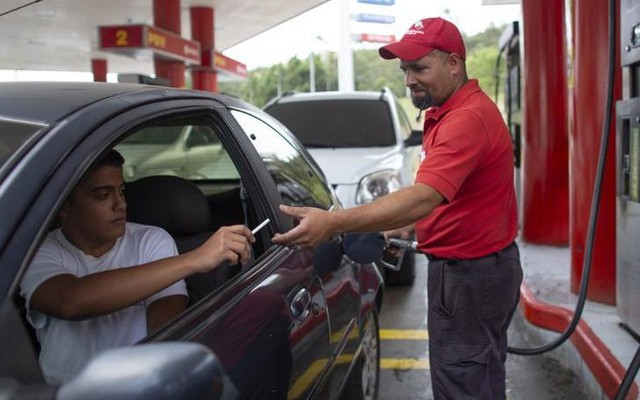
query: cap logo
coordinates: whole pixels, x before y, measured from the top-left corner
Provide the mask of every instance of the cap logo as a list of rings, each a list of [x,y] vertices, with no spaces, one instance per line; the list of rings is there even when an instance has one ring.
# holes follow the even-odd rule
[[[404,34],[407,35],[417,35],[424,34],[423,29],[424,31],[424,27],[422,21],[418,21]]]

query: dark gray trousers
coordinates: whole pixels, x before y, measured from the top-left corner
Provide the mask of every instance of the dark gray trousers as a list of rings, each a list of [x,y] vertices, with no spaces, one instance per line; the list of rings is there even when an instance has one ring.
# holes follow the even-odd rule
[[[477,259],[458,260],[429,257],[428,274],[428,318],[430,371],[434,399],[486,399],[497,400],[506,398],[505,375],[505,364],[507,352],[507,330],[518,303],[522,272],[517,245],[515,243],[502,250]]]

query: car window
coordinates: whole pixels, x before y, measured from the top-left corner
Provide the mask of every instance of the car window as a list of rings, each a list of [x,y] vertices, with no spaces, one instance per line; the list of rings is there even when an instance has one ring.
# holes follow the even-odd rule
[[[161,227],[173,237],[180,253],[192,250],[201,244],[222,226],[241,225],[255,226],[258,222],[255,201],[243,187],[240,174],[220,138],[222,128],[207,119],[196,117],[167,121],[135,129],[115,147],[125,159],[123,171],[125,176],[128,220],[134,222]],[[235,268],[225,264],[217,269],[215,274],[193,276],[186,279],[190,302],[196,302],[214,292],[226,282],[240,272],[240,268]],[[252,250],[254,259],[259,258],[272,243],[265,244],[264,237],[257,235]],[[267,228],[264,234],[270,238],[272,234]],[[252,264],[242,268],[251,268]]]
[[[127,145],[169,145],[177,141],[179,137],[183,127],[182,125],[175,126],[171,125],[169,126],[160,126],[145,128],[141,129],[133,135],[126,138],[120,143]]]
[[[345,99],[326,99],[320,100],[274,103],[264,110],[279,120],[308,148],[324,148],[382,147],[395,145],[395,136],[390,111],[387,103],[381,100]]]
[[[411,135],[413,129],[411,124],[404,110],[401,106],[398,105],[397,110],[399,118],[401,132],[403,140],[404,140],[408,139]]]
[[[42,125],[22,121],[8,120],[0,118],[0,169],[1,171],[3,166],[14,153],[43,127]]]
[[[239,179],[239,174],[229,155],[222,145],[217,135],[211,127],[205,124],[196,124],[183,122],[144,127],[130,135],[118,145],[117,149],[124,157],[126,161],[124,171],[126,181],[132,181],[148,176],[159,174],[177,176],[192,180],[218,180]]]
[[[331,193],[324,180],[307,161],[303,155],[284,137],[272,127],[259,119],[243,112],[233,110],[232,113],[250,139],[266,165],[285,203],[298,206],[313,206],[329,210],[333,205]]]

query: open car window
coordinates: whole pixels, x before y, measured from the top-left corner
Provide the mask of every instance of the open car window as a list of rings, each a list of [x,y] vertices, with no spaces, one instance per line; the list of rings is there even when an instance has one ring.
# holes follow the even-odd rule
[[[243,187],[239,171],[220,139],[219,134],[209,120],[197,117],[169,121],[135,129],[115,147],[125,158],[124,173],[128,206],[128,221],[162,227],[173,237],[181,254],[196,248],[223,226],[253,224],[251,216],[256,215],[251,202]],[[190,298],[192,304],[214,292],[241,272],[241,266],[230,266],[225,264],[210,273],[193,276],[186,280]],[[254,245],[253,259],[258,258],[267,246],[260,242],[261,238],[256,236],[257,241]]]

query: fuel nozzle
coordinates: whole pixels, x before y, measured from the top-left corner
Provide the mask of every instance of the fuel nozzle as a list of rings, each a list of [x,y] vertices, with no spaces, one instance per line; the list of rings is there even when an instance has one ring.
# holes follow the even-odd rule
[[[399,247],[413,252],[417,252],[417,241],[410,239],[388,238],[387,241],[388,244],[387,247],[393,246],[395,247]]]
[[[396,271],[400,270],[404,258],[407,251],[413,252],[417,252],[417,241],[410,239],[388,238],[386,241],[386,246],[384,250],[383,257],[381,260],[382,265],[386,268]]]

